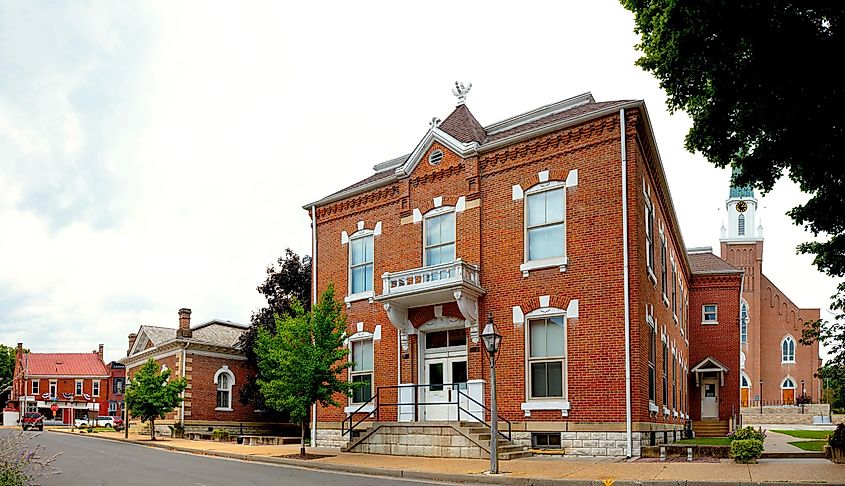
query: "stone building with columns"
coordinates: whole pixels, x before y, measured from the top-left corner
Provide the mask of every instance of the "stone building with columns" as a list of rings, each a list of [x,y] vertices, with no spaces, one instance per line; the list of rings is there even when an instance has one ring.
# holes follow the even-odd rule
[[[498,412],[507,457],[515,457],[524,447],[563,448],[567,454],[637,456],[644,445],[675,441],[701,401],[693,401],[690,388],[715,382],[713,394],[737,381],[739,359],[692,352],[691,325],[701,325],[703,308],[690,309],[690,302],[708,302],[709,285],[693,285],[701,269],[690,264],[645,103],[637,100],[596,101],[589,92],[482,126],[466,106],[466,87],[456,85],[457,107],[442,121],[436,119],[409,154],[375,164],[370,177],[303,207],[312,220],[314,294],[333,284],[345,301],[349,325],[350,381],[365,383],[339,407],[318,408],[312,431],[318,445],[386,454],[486,456],[484,432],[490,419],[489,364],[478,334],[489,317],[504,338],[497,362]],[[738,394],[723,393],[730,406],[697,411],[696,418],[720,422],[729,430],[739,409]],[[739,347],[739,314],[722,308],[720,338],[728,350]],[[724,262],[729,289],[720,289],[719,301],[739,302],[740,271]],[[731,380],[710,382],[711,373]]]
[[[178,328],[141,325],[137,332],[129,335],[129,346],[126,357],[119,361],[126,366],[127,382],[150,357],[164,368],[171,370],[171,375],[187,378],[187,387],[183,394],[183,402],[159,423],[163,425],[183,424],[186,432],[207,433],[212,429],[226,429],[233,433],[253,433],[266,431],[269,425],[253,407],[240,402],[238,393],[254,370],[247,362],[244,352],[239,347],[240,337],[249,326],[225,320],[214,320],[191,326],[191,309],[179,309]]]

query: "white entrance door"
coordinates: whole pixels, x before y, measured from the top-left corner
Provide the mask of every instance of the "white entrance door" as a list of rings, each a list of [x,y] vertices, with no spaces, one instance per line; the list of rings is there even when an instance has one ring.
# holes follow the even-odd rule
[[[701,414],[702,418],[714,418],[718,419],[719,415],[718,410],[718,379],[706,379],[702,381]]]
[[[425,420],[434,421],[454,421],[458,419],[458,403],[467,410],[467,399],[462,397],[458,390],[466,394],[467,370],[467,363],[466,356],[456,357],[427,358],[425,366],[427,387],[424,392],[426,406],[423,407]]]

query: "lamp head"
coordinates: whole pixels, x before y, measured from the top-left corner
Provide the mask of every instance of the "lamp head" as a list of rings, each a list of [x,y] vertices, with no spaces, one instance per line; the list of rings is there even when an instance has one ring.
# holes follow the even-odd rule
[[[488,313],[488,320],[482,332],[481,337],[488,352],[494,354],[497,352],[500,346],[502,338],[501,334],[498,333],[491,313]]]

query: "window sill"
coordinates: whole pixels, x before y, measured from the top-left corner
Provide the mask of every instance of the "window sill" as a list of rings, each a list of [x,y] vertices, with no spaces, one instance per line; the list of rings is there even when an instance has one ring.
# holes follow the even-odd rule
[[[782,359],[782,364],[795,364],[796,362],[795,360],[787,361],[783,361]]]
[[[344,299],[344,301],[347,306],[353,302],[359,301],[367,299],[373,299],[374,295],[374,290],[370,290],[366,291],[348,295]]]
[[[652,413],[657,413],[659,412],[659,408],[654,402],[650,401],[649,402],[649,412]]]
[[[673,413],[674,418],[678,418],[679,416],[679,414],[677,410],[674,410]]]
[[[717,321],[708,321],[706,320],[701,322],[701,325],[717,325],[720,323]]]
[[[556,401],[531,401],[520,404],[526,418],[527,417],[531,417],[531,411],[546,411],[550,410],[555,411],[560,410],[563,417],[567,417],[570,408],[570,404],[568,400],[560,400]]]
[[[565,255],[564,257],[559,257],[541,260],[530,261],[520,265],[520,271],[522,271],[524,277],[529,276],[529,271],[548,268],[559,267],[561,272],[565,272],[568,263],[568,259]]]
[[[372,404],[361,407],[362,404],[352,404],[344,408],[344,412],[348,415],[355,412],[364,413],[369,413],[373,412],[376,408]]]
[[[221,411],[230,412],[234,410],[231,408],[218,407],[214,409],[216,410],[214,411]]]
[[[665,406],[663,408],[663,415],[665,416],[669,416],[671,412],[669,408]]]

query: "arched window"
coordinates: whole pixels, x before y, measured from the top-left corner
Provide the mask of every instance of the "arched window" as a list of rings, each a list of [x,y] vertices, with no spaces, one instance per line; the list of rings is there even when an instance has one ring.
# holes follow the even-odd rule
[[[225,365],[215,373],[214,380],[216,384],[217,400],[217,405],[216,410],[221,411],[232,411],[232,390],[235,383],[235,378],[233,374],[228,368],[229,367]]]
[[[788,335],[783,339],[782,344],[782,363],[795,363],[795,341],[793,337]]]
[[[742,373],[741,378],[741,387],[746,388],[750,387],[749,381],[746,375]]]
[[[794,389],[795,385],[792,379],[788,377],[783,381],[781,389],[782,388],[787,389]]]
[[[743,214],[739,214],[738,219],[738,235],[740,236],[744,236],[745,234],[745,218]]]
[[[423,232],[423,245],[424,249],[423,262],[426,267],[454,261],[456,257],[456,250],[455,246],[456,236],[455,211],[453,207],[444,206],[431,211],[425,216]]]
[[[748,335],[748,322],[749,318],[748,313],[748,307],[747,303],[743,299],[741,306],[740,332],[741,344],[746,344]]]
[[[795,383],[791,377],[788,377],[783,380],[781,387],[782,401],[783,404],[790,405],[794,404],[795,400]]]

